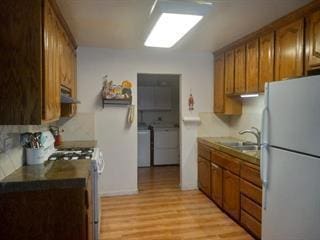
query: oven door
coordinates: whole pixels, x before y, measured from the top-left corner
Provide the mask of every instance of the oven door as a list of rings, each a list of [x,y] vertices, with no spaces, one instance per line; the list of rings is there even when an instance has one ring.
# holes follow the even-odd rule
[[[99,188],[99,178],[103,171],[104,167],[104,161],[102,153],[97,149],[95,149],[96,152],[94,162],[93,160],[94,166],[94,188],[93,186],[94,192],[93,194],[94,198],[94,210],[93,208],[94,214],[94,240],[99,240],[100,230],[100,219],[101,221],[100,214],[101,214],[100,207],[100,197],[98,192]]]

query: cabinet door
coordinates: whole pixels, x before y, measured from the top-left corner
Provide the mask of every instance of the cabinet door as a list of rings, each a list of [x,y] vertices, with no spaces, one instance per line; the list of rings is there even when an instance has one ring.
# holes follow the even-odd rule
[[[154,108],[154,87],[139,87],[138,92],[138,104],[139,110],[150,110]]]
[[[231,216],[236,220],[238,221],[240,216],[240,182],[239,177],[230,172],[226,170],[223,170],[223,209]]]
[[[215,57],[214,64],[214,112],[217,113],[223,113],[224,111],[224,100],[225,96],[224,89],[224,54],[222,54],[220,55]]]
[[[44,26],[44,66],[43,95],[43,121],[53,121],[59,119],[60,115],[60,79],[61,79],[59,66],[60,66],[59,60],[61,59],[59,55],[60,54],[59,47],[59,21],[56,16],[51,6],[49,1],[45,1]]]
[[[311,15],[308,19],[308,30],[309,50],[309,54],[307,62],[307,70],[309,70],[316,69],[320,67],[320,11],[317,11]]]
[[[235,65],[234,67],[235,62],[234,55],[234,51],[232,50],[225,52],[225,94],[233,94],[234,92],[234,83]]]
[[[249,41],[246,45],[246,92],[249,93],[254,93],[258,92],[258,88],[259,70],[259,43],[258,39],[253,39],[255,40]]]
[[[235,50],[235,77],[234,75],[235,94],[240,94],[245,93],[246,89],[246,72],[245,61],[246,57],[245,53],[246,53],[245,45],[244,45],[237,47]]]
[[[169,87],[155,87],[154,90],[154,108],[160,110],[170,110],[171,108],[171,88]]]
[[[266,82],[270,82],[274,80],[274,32],[272,32],[264,35],[260,37],[259,42],[260,46],[259,47],[259,92],[264,92],[264,86]]]
[[[221,207],[222,207],[222,168],[217,165],[213,163],[211,163],[211,197],[214,202]]]
[[[200,157],[198,157],[198,185],[199,189],[203,191],[206,195],[210,196],[210,174],[210,161],[202,158]]]
[[[276,53],[275,72],[275,76],[276,80],[282,80],[282,79],[299,77],[303,75],[303,58],[304,36],[304,19],[300,19],[285,26],[276,31]]]

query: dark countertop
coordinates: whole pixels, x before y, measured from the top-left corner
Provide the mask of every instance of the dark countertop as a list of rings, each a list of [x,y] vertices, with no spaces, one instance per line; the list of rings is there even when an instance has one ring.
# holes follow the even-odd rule
[[[222,144],[223,142],[227,142],[242,141],[238,139],[233,137],[199,137],[198,140],[199,142],[215,149],[221,151],[238,158],[242,160],[259,166],[260,164],[260,151],[258,151],[242,152],[241,151],[231,147]]]
[[[97,146],[97,141],[95,140],[91,140],[89,141],[63,141],[62,144],[56,147],[57,149],[66,148],[74,148],[78,147],[85,148],[93,148]]]
[[[48,189],[65,188],[79,188],[86,187],[88,177],[90,176],[91,168],[91,160],[79,160],[73,161],[59,160],[54,161],[47,161],[43,164],[38,165],[24,166],[18,169],[8,176],[1,181],[0,182],[0,193],[10,192],[29,191],[44,190]]]

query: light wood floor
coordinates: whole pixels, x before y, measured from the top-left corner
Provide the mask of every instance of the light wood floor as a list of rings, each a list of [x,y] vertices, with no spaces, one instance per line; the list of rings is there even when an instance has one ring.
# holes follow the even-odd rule
[[[157,168],[143,168],[139,169],[139,194],[135,195],[116,197],[106,197],[102,198],[101,240],[201,240],[228,240],[242,240],[253,239],[241,227],[234,222],[210,201],[204,194],[197,190],[187,191],[181,191],[178,186],[179,182],[179,167],[159,167]]]

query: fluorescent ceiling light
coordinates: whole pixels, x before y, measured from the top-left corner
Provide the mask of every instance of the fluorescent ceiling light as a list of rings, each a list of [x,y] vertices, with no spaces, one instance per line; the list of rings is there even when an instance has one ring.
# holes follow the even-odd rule
[[[144,44],[144,45],[148,47],[152,47],[169,48],[173,46],[203,18],[203,16],[197,15],[184,14],[166,13],[162,13],[159,18],[149,35]]]
[[[248,98],[257,97],[260,95],[258,94],[244,94],[239,96],[242,98]]]

